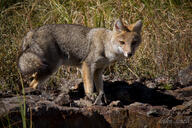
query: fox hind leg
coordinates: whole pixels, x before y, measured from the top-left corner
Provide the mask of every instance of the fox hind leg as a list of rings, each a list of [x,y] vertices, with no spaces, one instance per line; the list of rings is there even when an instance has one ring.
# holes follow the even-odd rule
[[[36,72],[31,75],[33,76],[31,77],[36,78],[37,74],[37,72]]]
[[[37,86],[39,82],[35,79],[33,79],[33,80],[30,84],[29,86],[34,89],[36,89]]]
[[[29,87],[34,88],[32,89],[36,89],[36,88],[39,82],[37,80],[37,72],[33,73],[35,74],[32,74],[33,79],[31,83],[30,82]]]
[[[55,70],[57,69],[54,69],[58,67],[50,67],[48,64],[47,66],[42,68],[37,71],[39,72],[34,72],[36,73],[32,74],[33,79],[29,85],[31,88],[36,89],[37,87],[38,86],[43,83],[51,76],[54,71]]]

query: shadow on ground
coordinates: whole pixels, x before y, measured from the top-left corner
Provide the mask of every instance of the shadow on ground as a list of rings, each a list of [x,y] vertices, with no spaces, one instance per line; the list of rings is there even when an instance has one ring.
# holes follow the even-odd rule
[[[129,85],[127,82],[121,81],[109,82],[111,81],[105,81],[104,84],[104,92],[105,92],[108,103],[119,100],[121,101],[123,105],[128,105],[135,102],[138,102],[150,104],[154,106],[164,105],[168,107],[168,108],[172,108],[172,107],[183,103],[183,100],[179,100],[174,97],[174,96],[167,94],[164,93],[158,90],[149,88],[143,84],[139,82],[135,82]],[[80,85],[78,91],[71,92],[68,94],[72,97],[71,98],[75,100],[76,99],[83,98],[85,94],[84,93],[83,87],[83,83],[80,83]]]

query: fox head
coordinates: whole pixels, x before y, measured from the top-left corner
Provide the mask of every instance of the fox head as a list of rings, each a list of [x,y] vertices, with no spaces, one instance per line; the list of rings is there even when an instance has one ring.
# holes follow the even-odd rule
[[[140,20],[135,23],[128,26],[125,26],[119,18],[114,24],[113,30],[113,34],[111,40],[113,47],[114,51],[115,49],[116,54],[118,54],[122,55],[126,57],[130,57],[134,54],[136,49],[139,45],[141,42],[141,36],[140,34],[142,26],[142,21]]]

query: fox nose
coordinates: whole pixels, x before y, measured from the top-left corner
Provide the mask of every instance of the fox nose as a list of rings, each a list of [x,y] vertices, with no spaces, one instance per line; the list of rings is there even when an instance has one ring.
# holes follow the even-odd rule
[[[132,55],[132,53],[128,53],[128,57],[131,57]]]

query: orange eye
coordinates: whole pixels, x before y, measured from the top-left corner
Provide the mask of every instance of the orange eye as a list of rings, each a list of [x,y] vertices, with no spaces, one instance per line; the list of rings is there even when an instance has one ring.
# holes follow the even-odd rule
[[[123,45],[126,43],[124,41],[120,41],[120,44]]]

